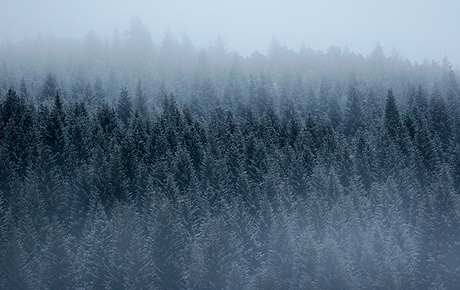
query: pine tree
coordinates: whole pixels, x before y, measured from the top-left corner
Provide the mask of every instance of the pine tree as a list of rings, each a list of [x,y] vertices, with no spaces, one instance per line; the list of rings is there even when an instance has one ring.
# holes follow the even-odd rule
[[[71,273],[71,262],[69,252],[69,237],[62,226],[57,219],[53,219],[50,225],[49,232],[47,235],[44,245],[42,263],[41,278],[43,281],[43,286],[47,289],[74,289],[73,281],[75,281],[75,273]]]
[[[126,86],[124,84],[121,88],[118,99],[117,108],[117,113],[118,117],[125,126],[128,125],[129,122],[131,118],[132,112],[132,104],[130,96]]]
[[[373,181],[375,177],[376,171],[376,164],[375,157],[371,149],[367,136],[362,131],[358,131],[356,140],[354,145],[353,160],[352,158],[353,166],[353,170],[359,177],[365,189],[369,190]]]
[[[148,110],[147,105],[147,97],[142,86],[142,84],[141,80],[139,80],[136,87],[135,102],[135,111],[140,117],[145,118],[147,117]]]
[[[331,238],[326,238],[323,243],[319,246],[318,265],[316,273],[316,286],[319,289],[344,289],[351,288],[351,277],[350,272],[351,270],[346,263],[346,260],[343,253],[340,249],[340,245]]]
[[[195,247],[192,251],[199,255],[192,258],[198,259],[195,263],[199,268],[195,270],[198,279],[197,286],[201,289],[224,289],[227,284],[227,280],[228,272],[231,267],[231,263],[234,259],[233,255],[235,254],[233,247],[235,246],[232,240],[232,233],[228,228],[223,218],[222,214],[220,217],[208,217],[201,227],[202,231],[193,245]]]
[[[7,208],[3,197],[0,193],[0,242],[2,246],[0,248],[0,270],[0,287],[3,289],[13,290],[14,289],[28,289],[28,282],[29,276],[24,265],[26,256],[23,246],[21,242],[20,232],[15,221],[17,218],[15,213],[12,209],[12,207]]]
[[[181,234],[185,234],[182,230],[181,225],[178,221],[176,211],[170,201],[164,197],[159,196],[151,203],[151,210],[148,216],[148,232],[147,241],[150,251],[149,255],[154,259],[157,270],[157,279],[154,284],[160,289],[180,289],[183,284],[183,271],[182,267],[184,266],[181,262],[181,251],[184,250],[181,238]]]
[[[295,222],[292,221],[286,212],[279,212],[274,219],[274,222],[270,229],[268,245],[268,252],[264,272],[264,282],[261,281],[263,285],[257,285],[259,289],[289,289],[294,288],[292,284],[294,271],[293,266],[293,261],[295,258],[295,249],[293,235],[291,232],[295,230]]]
[[[240,108],[245,98],[245,92],[243,91],[242,82],[243,82],[242,78],[241,73],[236,67],[232,67],[229,72],[226,83],[224,88],[222,100],[222,104],[225,109],[229,109]]]
[[[41,97],[38,99],[41,101],[49,101],[55,97],[57,92],[57,81],[55,75],[49,72],[46,76],[42,91]]]
[[[452,132],[451,120],[449,116],[447,105],[443,98],[440,97],[438,93],[435,93],[432,98],[430,102],[430,114],[431,120],[430,124],[432,129],[439,140],[441,144],[441,148],[445,151],[449,146],[450,141]]]
[[[456,74],[452,69],[449,63],[448,68],[444,68],[445,71],[443,75],[443,85],[444,93],[450,109],[452,115],[455,116],[458,111],[460,104],[459,100],[460,92],[460,86],[458,78]]]
[[[97,123],[101,128],[103,133],[104,133],[105,137],[113,137],[113,135],[118,127],[118,122],[116,116],[115,110],[112,108],[107,105],[109,104],[104,104],[100,107],[99,106],[95,116],[96,117]]]
[[[21,79],[19,91],[20,93],[20,97],[25,100],[29,100],[30,98],[30,94],[24,77],[21,78]]]
[[[77,287],[89,289],[104,289],[108,288],[111,280],[110,272],[109,270],[111,265],[110,254],[113,250],[113,232],[110,228],[110,224],[104,209],[100,202],[95,205],[92,205],[92,209],[84,228],[82,239],[79,244],[77,257],[78,261],[75,261],[79,274],[77,281]]]
[[[431,227],[427,233],[426,233],[434,246],[433,252],[428,255],[429,259],[427,262],[431,264],[430,276],[434,278],[439,277],[446,289],[454,289],[458,283],[459,279],[458,272],[460,270],[459,261],[460,246],[458,243],[460,236],[460,218],[458,214],[460,203],[458,196],[454,192],[448,168],[444,165],[439,171],[436,177],[436,181],[432,183],[433,189],[433,193],[430,199],[430,206],[435,209],[430,221]]]
[[[70,160],[69,165],[75,167],[79,166],[84,162],[88,160],[91,155],[90,144],[90,132],[87,131],[90,126],[90,121],[88,113],[86,109],[85,103],[76,103],[73,108],[68,119],[68,129],[67,127],[68,144],[67,149]]]
[[[18,236],[15,252],[19,250],[21,260],[18,276],[20,277],[21,273],[28,273],[24,276],[26,289],[43,287],[40,272],[43,262],[41,254],[46,241],[46,236],[50,226],[48,217],[53,210],[54,203],[50,202],[50,198],[46,198],[40,186],[42,186],[41,181],[36,175],[30,174],[26,179],[22,186],[16,188],[11,201],[12,217],[15,221],[14,226]]]
[[[363,119],[361,107],[362,102],[361,97],[356,79],[352,77],[349,82],[347,96],[346,108],[345,121],[344,125],[345,125],[344,131],[345,135],[350,136],[354,136],[358,130],[363,126]]]
[[[419,123],[417,130],[415,134],[415,146],[418,160],[417,165],[419,173],[420,180],[422,184],[426,184],[430,180],[427,180],[435,171],[439,164],[439,160],[438,156],[437,151],[432,141],[431,136],[428,130],[427,125],[424,120]]]
[[[51,112],[47,113],[46,110],[44,111],[45,115],[43,137],[44,144],[50,151],[51,156],[50,157],[53,162],[58,166],[64,166],[66,161],[65,150],[66,146],[65,125],[65,116],[64,112],[63,107],[59,93],[56,93],[53,106]]]
[[[5,101],[0,104],[0,117],[2,125],[0,128],[0,138],[3,149],[1,154],[3,154],[2,162],[4,163],[3,169],[0,174],[4,174],[4,193],[8,192],[6,176],[10,174],[18,174],[23,177],[26,173],[27,167],[31,165],[36,154],[37,142],[34,118],[34,113],[29,105],[25,103],[25,99],[17,94],[13,91],[9,89]]]
[[[105,92],[101,78],[98,75],[94,83],[94,86],[92,90],[93,91],[94,99],[98,105],[102,104],[106,102],[106,92]]]
[[[110,228],[113,233],[112,245],[113,249],[109,254],[110,263],[109,270],[109,274],[110,280],[109,284],[111,289],[134,289],[130,287],[137,289],[151,289],[154,285],[155,272],[154,265],[155,259],[148,257],[146,245],[141,243],[145,238],[139,226],[139,220],[133,204],[127,204],[117,203],[113,209],[110,224]]]
[[[389,138],[393,140],[398,137],[401,125],[400,115],[395,102],[395,98],[392,90],[389,90],[388,93],[386,101],[385,109],[384,122],[384,130],[386,134],[388,134]]]

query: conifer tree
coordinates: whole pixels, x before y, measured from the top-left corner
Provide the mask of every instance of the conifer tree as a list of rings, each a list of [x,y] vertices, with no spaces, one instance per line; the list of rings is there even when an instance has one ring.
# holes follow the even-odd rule
[[[93,91],[94,99],[95,100],[97,104],[102,104],[106,102],[106,93],[104,89],[102,81],[100,76],[97,76],[92,90]]]
[[[146,94],[143,89],[141,80],[139,80],[136,87],[134,111],[138,114],[143,118],[147,117],[148,110],[147,105],[147,99]]]
[[[41,101],[49,101],[54,98],[57,92],[57,81],[55,75],[52,73],[48,73],[46,76],[41,95],[39,99]]]
[[[345,122],[345,126],[344,131],[347,136],[354,136],[359,128],[361,128],[363,124],[363,119],[361,107],[362,102],[361,97],[356,79],[353,76],[350,80],[348,87],[346,107]]]
[[[117,113],[118,117],[125,126],[129,123],[132,113],[132,104],[127,87],[124,84],[121,88],[118,99],[117,108]]]
[[[399,112],[395,102],[395,98],[392,90],[389,90],[387,95],[385,108],[384,123],[384,130],[386,134],[388,134],[389,138],[394,140],[398,137],[401,126],[401,122]]]

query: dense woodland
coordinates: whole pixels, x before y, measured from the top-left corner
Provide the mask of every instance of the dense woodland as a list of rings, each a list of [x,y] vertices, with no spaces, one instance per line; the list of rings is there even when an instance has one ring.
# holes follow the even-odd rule
[[[220,37],[207,49],[196,49],[187,37],[178,42],[169,31],[158,46],[138,19],[122,34],[116,32],[109,42],[90,32],[84,41],[39,37],[15,43],[4,41],[0,48],[0,289],[457,289],[460,279],[460,90],[458,75],[446,59],[440,62],[410,63],[394,51],[387,57],[379,45],[366,57],[332,46],[326,53],[302,47],[298,51],[286,48],[273,39],[267,55],[255,52],[247,58],[228,51]]]

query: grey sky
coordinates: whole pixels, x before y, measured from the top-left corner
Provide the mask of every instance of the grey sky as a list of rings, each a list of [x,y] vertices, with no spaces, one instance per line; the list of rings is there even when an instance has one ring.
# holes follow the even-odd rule
[[[180,41],[183,34],[187,34],[196,46],[205,47],[219,35],[225,40],[230,51],[236,50],[245,56],[257,50],[265,53],[273,36],[282,44],[297,50],[303,44],[314,49],[326,50],[330,46],[348,47],[352,51],[367,55],[374,49],[376,42],[380,42],[387,56],[394,47],[399,50],[402,56],[421,62],[423,58],[441,60],[445,54],[456,65],[460,65],[460,0],[420,0],[416,1],[400,0],[375,1],[355,0],[316,0],[312,1],[286,0],[282,1],[240,0],[225,1],[221,0],[200,0],[190,1],[168,0],[159,1],[152,0],[0,0],[0,41],[6,37],[13,41],[35,36],[40,32],[44,35],[69,36],[81,39],[89,30],[93,30],[102,37],[110,36],[116,26],[121,33],[127,28],[132,17],[138,15],[152,34],[154,42],[159,43],[168,27]]]

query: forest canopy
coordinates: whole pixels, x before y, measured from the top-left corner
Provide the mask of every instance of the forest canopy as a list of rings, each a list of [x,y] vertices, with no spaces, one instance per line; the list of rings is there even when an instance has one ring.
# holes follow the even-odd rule
[[[419,64],[401,59],[397,53],[387,57],[379,44],[367,57],[334,46],[323,52],[303,47],[297,51],[283,46],[273,39],[267,56],[256,51],[249,58],[229,51],[220,37],[207,49],[197,49],[187,37],[179,41],[168,31],[159,45],[152,42],[150,32],[136,19],[124,33],[115,32],[111,41],[104,41],[90,31],[83,42],[67,39],[40,37],[15,43],[3,42],[0,46],[0,289],[455,289],[460,280],[460,91],[458,74],[447,59]]]

